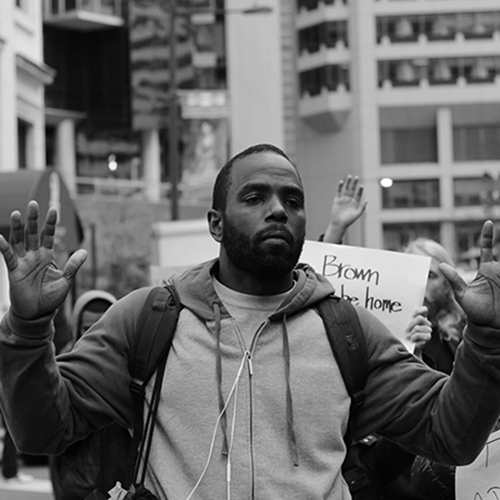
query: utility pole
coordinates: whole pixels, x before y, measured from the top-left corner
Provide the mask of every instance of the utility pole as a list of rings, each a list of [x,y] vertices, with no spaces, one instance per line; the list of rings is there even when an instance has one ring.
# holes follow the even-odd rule
[[[171,220],[179,220],[179,197],[178,186],[180,178],[179,152],[178,148],[179,136],[179,111],[178,109],[179,105],[177,91],[177,35],[176,31],[177,17],[177,4],[176,0],[170,0],[171,7],[170,12],[170,24],[169,43],[170,47],[169,74],[170,78],[169,91],[168,127],[169,169],[171,185],[170,195],[171,211]]]

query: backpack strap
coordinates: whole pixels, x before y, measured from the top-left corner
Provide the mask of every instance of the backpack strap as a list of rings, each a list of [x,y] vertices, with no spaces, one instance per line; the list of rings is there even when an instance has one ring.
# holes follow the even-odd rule
[[[130,357],[129,368],[132,378],[130,388],[134,401],[134,424],[132,445],[129,452],[126,482],[125,487],[129,487],[135,479],[140,456],[144,450],[144,437],[143,406],[145,387],[157,369],[161,366],[161,374],[163,372],[168,354],[176,328],[179,314],[182,307],[178,294],[173,285],[167,283],[163,286],[158,286],[150,290],[138,319],[136,331]],[[155,384],[154,392],[158,398],[161,387],[161,382]],[[141,453],[138,452],[141,446]]]
[[[324,322],[327,335],[334,355],[344,380],[348,392],[351,398],[351,405],[348,429],[344,438],[348,447],[352,442],[352,429],[356,413],[364,402],[365,398],[364,389],[368,375],[368,366],[366,342],[364,336],[355,307],[351,303],[332,294],[325,299],[318,303],[318,311]]]

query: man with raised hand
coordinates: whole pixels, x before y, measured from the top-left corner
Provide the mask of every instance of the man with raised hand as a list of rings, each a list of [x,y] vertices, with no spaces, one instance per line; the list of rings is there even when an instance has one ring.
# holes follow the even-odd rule
[[[304,191],[298,171],[283,151],[264,143],[249,148],[234,157],[219,171],[207,220],[212,237],[220,244],[219,257],[171,278],[183,305],[167,363],[145,484],[159,499],[318,499],[335,500],[351,498],[340,471],[346,452],[344,436],[349,420],[351,402],[316,306],[334,291],[330,283],[307,265],[298,264],[306,226]],[[8,266],[12,306],[2,321],[0,332],[0,400],[8,425],[18,446],[25,452],[55,454],[97,429],[114,421],[132,429],[134,410],[130,387],[129,357],[137,322],[150,288],[133,291],[110,308],[69,353],[54,358],[51,317],[67,295],[76,272],[85,260],[85,251],[75,252],[62,271],[55,268],[52,248],[57,212],[50,208],[40,236],[38,232],[38,205],[30,202],[25,231],[18,211],[11,215],[11,243],[0,237],[0,249]],[[469,320],[451,377],[432,370],[409,352],[370,311],[356,309],[366,341],[368,369],[364,403],[358,411],[352,429],[354,439],[377,433],[399,443],[411,452],[453,465],[471,462],[480,451],[500,413],[500,265],[493,260],[493,223],[484,223],[481,239],[481,262],[477,278],[468,286],[450,266],[441,266]]]

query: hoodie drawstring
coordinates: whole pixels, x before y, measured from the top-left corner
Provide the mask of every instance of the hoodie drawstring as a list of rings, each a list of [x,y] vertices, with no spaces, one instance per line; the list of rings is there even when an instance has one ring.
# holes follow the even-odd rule
[[[222,389],[222,360],[220,344],[221,328],[221,319],[220,306],[217,302],[213,304],[214,311],[217,347],[216,368],[218,387],[218,391],[219,411],[222,415],[221,420],[221,428],[223,436],[222,453],[224,456],[228,456],[229,450],[227,432],[227,417],[225,411],[224,412],[225,404]]]
[[[293,412],[293,405],[290,382],[290,356],[288,332],[287,331],[286,315],[284,315],[282,324],[283,326],[283,353],[285,370],[286,386],[286,408],[287,426],[294,466],[299,467],[298,449],[294,427]]]
[[[287,428],[293,461],[294,466],[299,466],[298,447],[294,428],[293,405],[290,380],[290,355],[289,340],[287,328],[286,315],[284,315],[282,320],[283,352],[286,386],[286,412]],[[218,395],[219,409],[221,416],[220,426],[223,435],[222,454],[227,457],[229,453],[229,444],[227,432],[227,418],[225,410],[226,406],[222,390],[222,359],[220,343],[221,331],[221,316],[219,304],[214,303],[215,328],[217,347],[216,368],[218,387]]]

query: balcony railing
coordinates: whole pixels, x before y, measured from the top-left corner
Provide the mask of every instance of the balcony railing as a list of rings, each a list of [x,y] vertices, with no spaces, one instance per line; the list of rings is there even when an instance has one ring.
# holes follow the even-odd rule
[[[442,14],[430,14],[387,16],[377,18],[377,43],[407,43],[425,41],[433,42],[459,40],[492,39],[500,35],[500,10],[491,12],[477,12]]]
[[[392,86],[397,87],[422,85],[424,81],[430,85],[488,84],[500,82],[500,56],[485,57],[437,58],[424,58],[401,60],[379,61],[378,70],[380,87]]]
[[[44,14],[49,16],[60,15],[75,11],[86,11],[95,13],[121,17],[122,15],[122,0],[45,0],[44,5]]]
[[[346,65],[326,65],[319,67],[304,71],[300,73],[299,77],[300,95],[308,94],[311,96],[319,95],[323,88],[329,92],[342,92],[350,90],[350,82],[349,67]]]
[[[59,26],[82,31],[91,30],[113,26],[119,26],[123,24],[122,0],[44,0],[43,8],[44,22],[48,24]]]

